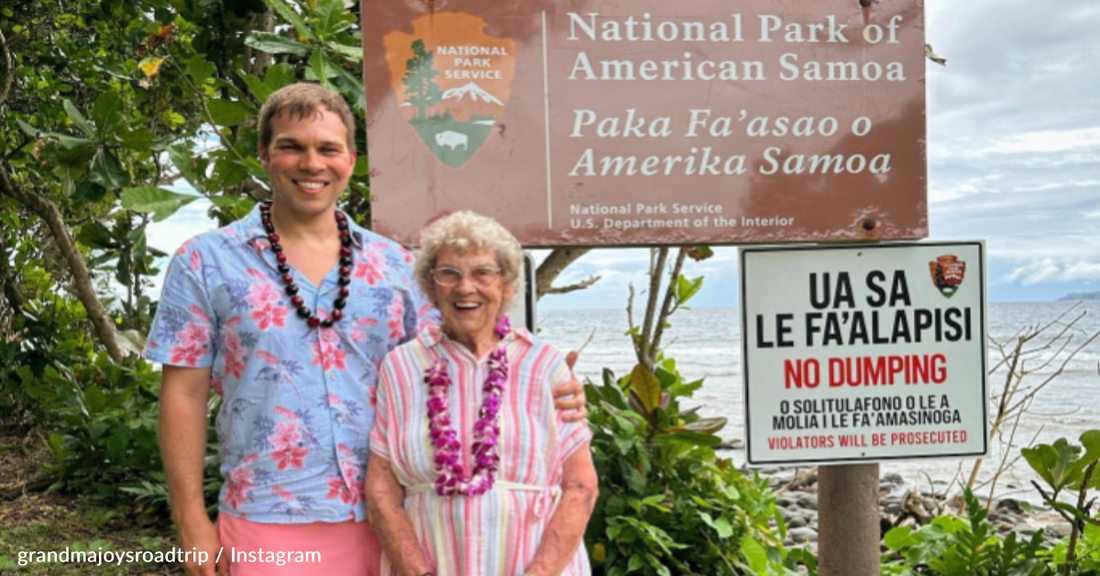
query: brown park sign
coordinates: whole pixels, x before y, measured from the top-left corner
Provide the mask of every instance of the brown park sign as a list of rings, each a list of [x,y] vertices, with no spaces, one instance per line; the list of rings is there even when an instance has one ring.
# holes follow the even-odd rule
[[[818,0],[802,2],[703,0],[680,2],[649,0],[443,0],[425,1],[361,0],[374,230],[413,245],[423,224],[446,213],[467,208],[499,219],[527,246],[734,243],[921,238],[928,235],[925,125],[923,1],[881,0],[864,9],[857,0]]]

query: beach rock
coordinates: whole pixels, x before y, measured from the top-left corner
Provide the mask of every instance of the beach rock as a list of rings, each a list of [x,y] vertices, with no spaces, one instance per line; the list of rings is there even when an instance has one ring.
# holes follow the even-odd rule
[[[815,510],[818,509],[818,499],[817,494],[801,493],[798,498],[797,503],[800,507],[806,509],[806,508]]]
[[[883,480],[897,486],[904,485],[905,481],[901,475],[897,473],[890,473],[883,477]]]
[[[1062,539],[1068,537],[1072,531],[1072,526],[1066,522],[1056,522],[1058,523],[1053,523],[1046,527],[1046,533],[1057,539]]]
[[[997,501],[993,508],[999,512],[1009,512],[1015,514],[1022,514],[1023,510],[1018,500],[1011,498],[1003,498]]]
[[[801,516],[795,516],[786,521],[786,522],[789,529],[799,528],[803,527],[807,527],[809,522],[805,517]]]
[[[788,539],[795,543],[817,542],[818,537],[816,530],[808,527],[800,527],[788,531]]]

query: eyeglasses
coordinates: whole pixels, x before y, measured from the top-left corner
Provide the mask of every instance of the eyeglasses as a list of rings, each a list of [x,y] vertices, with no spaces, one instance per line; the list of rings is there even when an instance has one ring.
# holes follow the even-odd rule
[[[468,271],[464,271],[456,268],[446,266],[442,266],[432,269],[432,275],[436,283],[444,287],[452,287],[456,286],[461,282],[463,277],[468,276],[474,284],[480,287],[487,287],[492,285],[502,273],[501,268],[487,267],[479,267]]]

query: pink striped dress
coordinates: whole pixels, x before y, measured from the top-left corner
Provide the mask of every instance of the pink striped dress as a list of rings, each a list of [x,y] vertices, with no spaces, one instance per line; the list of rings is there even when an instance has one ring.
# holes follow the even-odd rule
[[[482,398],[482,383],[486,373],[488,356],[478,361],[468,349],[443,335],[437,327],[423,329],[418,338],[391,351],[381,365],[377,395],[377,416],[370,440],[371,452],[391,462],[394,473],[407,492],[404,505],[425,555],[437,576],[520,576],[531,562],[560,497],[563,463],[576,449],[586,447],[592,435],[584,422],[565,424],[553,406],[551,388],[572,378],[561,353],[549,344],[534,339],[526,329],[517,329],[504,339],[510,364],[508,382],[503,390],[500,417],[500,466],[494,488],[477,497],[440,496],[435,493],[434,450],[429,440],[427,408],[428,390],[422,375],[439,356],[448,360],[452,383],[449,395],[452,425],[460,437],[464,469],[471,470],[470,449],[473,427]],[[566,576],[590,575],[592,571],[583,544],[562,574]],[[383,554],[382,576],[397,574]]]

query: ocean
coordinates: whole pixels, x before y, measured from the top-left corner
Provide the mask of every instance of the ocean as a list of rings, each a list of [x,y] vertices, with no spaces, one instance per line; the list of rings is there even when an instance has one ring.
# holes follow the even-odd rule
[[[1041,302],[1037,303],[993,303],[988,306],[989,368],[996,367],[1003,357],[995,342],[1010,352],[1021,334],[1032,332],[1055,321],[1062,313],[1069,313],[1025,346],[1024,368],[1028,373],[1021,382],[1021,390],[1033,390],[1049,379],[1049,383],[1037,393],[1010,440],[1011,426],[1004,426],[1002,437],[993,439],[990,457],[983,464],[978,477],[980,482],[988,482],[999,467],[1002,453],[1008,452],[1010,461],[1019,454],[1019,448],[1035,442],[1049,443],[1062,436],[1075,441],[1085,430],[1100,429],[1100,339],[1095,340],[1066,363],[1067,356],[1089,337],[1100,330],[1100,301],[1076,304],[1069,302]],[[664,337],[666,355],[676,359],[678,367],[686,380],[705,378],[704,386],[682,405],[701,405],[700,415],[727,418],[729,423],[719,434],[726,442],[745,439],[741,369],[740,316],[735,308],[700,308],[676,312]],[[610,368],[618,377],[630,372],[637,361],[626,331],[628,327],[625,309],[600,310],[539,310],[537,326],[540,336],[564,351],[579,349],[591,337],[576,366],[577,377],[598,382],[603,368]],[[950,493],[969,475],[975,460],[925,460],[883,463],[881,474],[899,473],[909,485]],[[995,497],[1009,496],[1035,501],[1039,498],[1029,483],[1036,476],[1021,458],[1008,466],[997,482]],[[987,377],[990,395],[1000,394],[1005,385],[1007,369],[1003,364]],[[730,450],[721,452],[741,466],[745,461],[744,450]],[[1070,320],[1083,314],[1082,318],[1057,341],[1052,342]],[[989,484],[976,492],[990,496]],[[989,415],[996,414],[996,406],[991,403]],[[1062,373],[1050,379],[1061,367]]]

